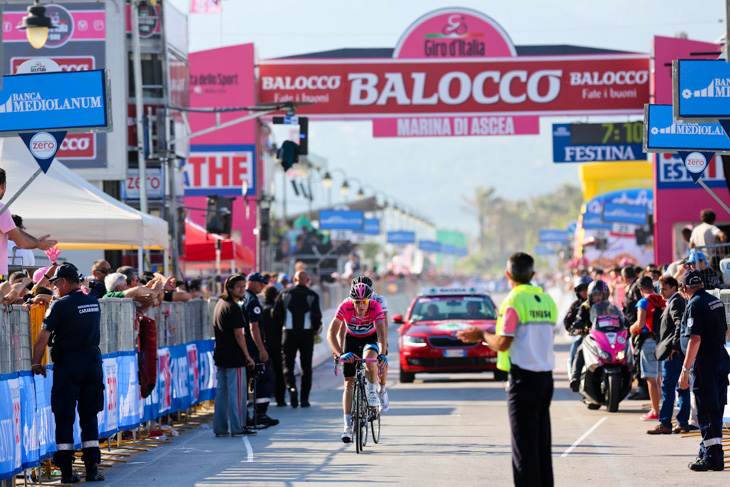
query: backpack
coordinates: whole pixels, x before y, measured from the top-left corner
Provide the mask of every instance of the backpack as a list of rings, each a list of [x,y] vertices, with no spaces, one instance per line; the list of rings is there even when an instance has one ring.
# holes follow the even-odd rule
[[[665,309],[665,307],[659,307],[661,301],[656,299],[657,298],[653,296],[648,296],[648,301],[655,306],[654,314],[652,320],[652,327],[651,332],[654,339],[658,344],[659,338],[659,333],[661,325],[661,320],[663,312]]]

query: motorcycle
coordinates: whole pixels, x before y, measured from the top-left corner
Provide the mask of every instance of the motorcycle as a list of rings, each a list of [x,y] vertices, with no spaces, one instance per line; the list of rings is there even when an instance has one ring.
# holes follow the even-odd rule
[[[631,389],[632,373],[634,367],[632,350],[628,331],[621,320],[616,319],[615,315],[599,315],[583,340],[582,351],[586,363],[581,374],[579,391],[589,409],[599,409],[601,405],[606,405],[609,412],[617,412],[620,401],[627,396]]]

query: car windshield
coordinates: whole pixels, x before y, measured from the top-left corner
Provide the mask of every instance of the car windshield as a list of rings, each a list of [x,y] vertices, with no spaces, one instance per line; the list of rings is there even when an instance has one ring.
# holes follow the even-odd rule
[[[433,296],[431,297],[419,297],[414,304],[410,318],[410,322],[460,319],[467,320],[492,320],[496,319],[496,313],[492,302],[490,298],[486,296]]]

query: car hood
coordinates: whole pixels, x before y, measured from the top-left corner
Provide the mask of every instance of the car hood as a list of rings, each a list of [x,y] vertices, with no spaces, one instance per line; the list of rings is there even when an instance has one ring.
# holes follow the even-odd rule
[[[440,320],[436,321],[420,321],[416,323],[406,325],[403,331],[409,334],[434,335],[449,335],[460,330],[475,326],[491,333],[495,333],[496,324],[496,320]]]

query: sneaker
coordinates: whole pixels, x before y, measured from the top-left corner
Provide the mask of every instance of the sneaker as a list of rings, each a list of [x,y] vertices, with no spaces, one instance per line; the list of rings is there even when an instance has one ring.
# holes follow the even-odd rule
[[[368,394],[368,406],[371,407],[376,408],[380,406],[380,404],[378,394],[374,391],[369,391]]]
[[[389,403],[388,394],[387,390],[379,394],[380,402],[381,406],[380,410],[384,413],[388,411],[389,407]]]
[[[646,421],[655,421],[659,419],[658,416],[659,415],[653,414],[651,411],[641,416],[641,420]]]
[[[707,462],[709,460],[702,458],[704,459],[698,459],[694,462],[689,463],[688,466],[689,469],[695,471],[723,471],[725,466],[721,463],[717,464]]]
[[[352,436],[353,432],[351,427],[347,426],[348,427],[345,427],[343,432],[341,436],[341,439],[343,443],[350,443],[352,440]]]

